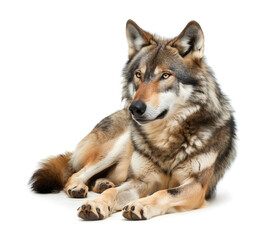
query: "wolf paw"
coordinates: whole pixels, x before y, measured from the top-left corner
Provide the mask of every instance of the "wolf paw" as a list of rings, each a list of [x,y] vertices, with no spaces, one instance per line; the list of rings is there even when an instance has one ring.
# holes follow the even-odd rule
[[[94,184],[94,186],[92,186],[91,190],[97,193],[101,193],[105,191],[106,189],[111,188],[116,186],[110,181],[106,179],[102,178],[98,179],[97,179]]]
[[[115,186],[112,182],[106,181],[104,182],[102,182],[99,186],[99,193],[101,193],[107,189],[110,188],[115,187]]]
[[[68,186],[65,190],[65,191],[69,197],[76,198],[86,198],[88,190],[88,188],[85,184],[81,183],[77,184],[72,184]]]
[[[82,206],[78,208],[78,217],[82,218],[84,220],[101,220],[107,218],[112,212],[111,207],[106,204],[106,203],[94,200],[95,201],[86,201]]]
[[[147,209],[148,208],[144,206],[138,201],[133,201],[124,207],[122,211],[122,215],[127,219],[132,220],[146,220],[147,218],[146,213]]]

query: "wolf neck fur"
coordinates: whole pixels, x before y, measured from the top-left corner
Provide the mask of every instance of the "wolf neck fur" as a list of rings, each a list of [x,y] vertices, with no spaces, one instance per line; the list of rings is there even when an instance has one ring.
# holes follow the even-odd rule
[[[149,159],[157,165],[163,170],[168,169],[165,173],[169,175],[168,170],[173,168],[177,166],[180,162],[184,161],[190,153],[195,150],[191,147],[187,148],[187,146],[193,146],[195,141],[196,137],[195,127],[190,127],[190,124],[196,121],[198,115],[200,115],[200,107],[194,107],[196,108],[191,108],[189,112],[184,112],[180,111],[178,116],[176,115],[168,116],[164,119],[155,121],[144,125],[140,125],[132,120],[132,129],[135,133],[133,136],[132,141],[136,151],[143,155]],[[190,152],[187,152],[188,149],[192,149]],[[193,114],[196,118],[194,120]],[[169,166],[173,166],[170,169]]]

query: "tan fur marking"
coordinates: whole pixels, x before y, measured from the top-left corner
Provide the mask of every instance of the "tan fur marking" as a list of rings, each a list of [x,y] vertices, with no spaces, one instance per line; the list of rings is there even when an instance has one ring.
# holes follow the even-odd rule
[[[137,90],[133,101],[136,101],[140,100],[146,103],[149,103],[151,106],[156,107],[159,105],[159,94],[158,92],[160,84],[157,80],[156,82],[145,83],[141,82],[138,89]]]
[[[115,167],[107,176],[108,180],[109,179],[116,185],[126,180],[126,179],[128,175],[128,169],[130,164],[131,158],[133,151],[132,141],[127,141],[129,142],[125,144],[125,148],[123,153],[122,153],[120,157],[121,159]]]

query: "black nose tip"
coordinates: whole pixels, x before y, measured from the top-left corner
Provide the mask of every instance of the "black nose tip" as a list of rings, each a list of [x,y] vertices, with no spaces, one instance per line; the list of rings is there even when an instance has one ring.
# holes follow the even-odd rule
[[[137,100],[139,101],[132,102],[129,108],[130,112],[136,117],[141,117],[144,113],[146,110],[146,105],[143,101]]]

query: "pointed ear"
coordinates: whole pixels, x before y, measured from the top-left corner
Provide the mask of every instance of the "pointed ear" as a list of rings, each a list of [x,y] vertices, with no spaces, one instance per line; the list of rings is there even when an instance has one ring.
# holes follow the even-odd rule
[[[188,58],[189,57],[195,60],[197,59],[201,59],[203,57],[204,53],[204,36],[201,28],[199,24],[195,21],[190,21],[178,37],[174,39],[170,42],[170,45],[178,49],[179,53],[183,58],[187,57]]]
[[[128,51],[129,59],[130,59],[144,46],[146,46],[150,44],[150,40],[152,39],[152,35],[146,32],[139,27],[134,21],[130,20],[128,20],[126,26],[126,33],[128,44]]]

